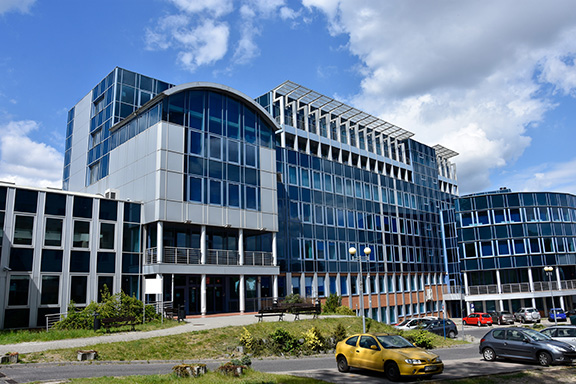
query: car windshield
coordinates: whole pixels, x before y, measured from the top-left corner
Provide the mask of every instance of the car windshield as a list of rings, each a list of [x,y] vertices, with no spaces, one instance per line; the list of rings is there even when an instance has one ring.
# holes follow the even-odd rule
[[[524,334],[525,333],[534,340],[537,341],[541,341],[550,340],[552,339],[548,336],[537,331],[530,329],[523,329]]]
[[[396,335],[383,335],[381,336],[377,336],[378,340],[384,348],[390,349],[397,348],[416,348],[414,345],[404,338],[400,336]]]
[[[556,313],[563,313],[565,312],[561,309],[552,309],[551,312]]]
[[[400,323],[395,326],[403,326],[407,324],[410,320],[408,319],[409,320],[404,320]]]
[[[536,312],[536,309],[532,308],[530,308],[525,310],[527,311],[525,312],[529,313]]]

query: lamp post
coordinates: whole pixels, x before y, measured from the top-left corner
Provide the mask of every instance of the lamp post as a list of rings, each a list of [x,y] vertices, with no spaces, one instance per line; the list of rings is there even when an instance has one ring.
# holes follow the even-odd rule
[[[365,320],[363,296],[364,296],[363,280],[362,263],[362,256],[358,255],[356,259],[358,260],[359,264],[359,271],[360,277],[359,284],[360,292],[359,297],[360,305],[360,309],[362,317],[363,333],[366,333],[366,329]],[[353,260],[357,251],[355,247],[350,247],[349,252],[351,256]],[[370,257],[371,249],[367,247],[364,250],[365,258]]]
[[[552,307],[552,311],[555,307],[553,294],[552,287],[552,277],[554,269],[554,268],[550,266],[546,266],[545,265],[544,270],[548,277],[549,281],[549,288],[551,297]],[[555,311],[551,312],[554,316],[555,325],[557,326],[557,313],[558,312]]]

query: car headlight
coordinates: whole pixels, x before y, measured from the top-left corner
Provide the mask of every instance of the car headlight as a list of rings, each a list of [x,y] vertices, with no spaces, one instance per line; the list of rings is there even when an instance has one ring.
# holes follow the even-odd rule
[[[415,365],[418,364],[424,364],[425,362],[424,360],[416,359],[405,359],[405,361],[406,363]]]
[[[568,352],[569,349],[565,347],[553,345],[549,345],[551,349],[557,352]]]
[[[437,359],[432,360],[432,362],[441,363],[442,361],[440,357],[435,358]]]

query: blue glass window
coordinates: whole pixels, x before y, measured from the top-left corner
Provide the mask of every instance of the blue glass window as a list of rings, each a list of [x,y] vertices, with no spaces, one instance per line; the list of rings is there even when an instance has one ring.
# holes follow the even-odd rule
[[[341,177],[336,176],[335,179],[335,193],[339,194],[343,194],[344,193],[343,188],[343,181]]]
[[[228,142],[228,161],[232,163],[239,164],[240,164],[240,143],[236,141],[230,140]]]
[[[347,224],[348,228],[354,228],[355,224],[355,215],[353,211],[348,211],[348,219]]]
[[[190,183],[188,187],[188,191],[190,192],[190,198],[189,196],[190,201],[194,201],[200,203],[202,202],[203,189],[202,186],[202,179],[198,177],[190,177]]]
[[[337,260],[337,252],[336,243],[334,242],[328,242],[327,245],[327,258],[330,260]],[[336,292],[331,290],[331,292]]]
[[[307,169],[302,168],[301,171],[301,185],[304,187],[310,187],[310,181],[309,170]]]
[[[358,198],[362,198],[362,186],[361,182],[357,181],[355,183],[355,197]]]
[[[309,240],[307,239],[303,241],[303,258],[306,259],[313,259],[313,253],[312,240]]]
[[[332,176],[327,174],[325,174],[324,177],[324,190],[328,192],[332,192]]]
[[[313,172],[313,188],[317,190],[322,190],[321,178],[321,174],[318,172]]]
[[[531,253],[539,253],[540,251],[540,245],[538,239],[539,238],[532,238],[530,239],[529,240]]]
[[[317,241],[316,243],[317,249],[317,253],[316,253],[318,261],[319,260],[324,260],[325,258],[325,245],[324,241]]]
[[[312,221],[311,205],[306,203],[302,203],[302,221],[304,222],[311,223]]]
[[[249,209],[254,209],[254,210],[258,209],[259,203],[258,205],[257,193],[257,189],[254,187],[246,186],[246,208]]]
[[[256,147],[252,145],[246,144],[245,149],[245,158],[246,156],[245,162],[246,166],[254,167],[258,167],[257,160],[257,147]]]
[[[353,196],[352,181],[349,179],[345,179],[345,185],[346,195],[349,196]]]
[[[489,256],[493,256],[493,252],[492,243],[490,242],[482,242],[481,244],[482,256],[484,257]]]
[[[498,254],[501,255],[509,255],[510,253],[508,242],[505,240],[502,240],[498,241]]]
[[[240,182],[242,181],[241,172],[241,168],[238,166],[232,164],[228,164],[228,179],[229,181]]]
[[[326,207],[326,224],[332,226],[336,225],[335,224],[334,217],[334,209],[331,207]]]
[[[294,166],[288,166],[289,183],[295,185],[299,184],[298,183],[297,172],[297,168]]]
[[[222,203],[222,182],[220,181],[214,180],[210,180],[209,182],[210,188],[209,203],[212,204],[221,205]]]
[[[344,211],[340,209],[337,209],[337,223],[338,227],[345,227],[345,218]]]
[[[515,222],[519,222],[521,221],[520,210],[518,209],[510,209],[510,221]]]
[[[228,205],[232,207],[240,207],[240,185],[236,184],[228,184]]]

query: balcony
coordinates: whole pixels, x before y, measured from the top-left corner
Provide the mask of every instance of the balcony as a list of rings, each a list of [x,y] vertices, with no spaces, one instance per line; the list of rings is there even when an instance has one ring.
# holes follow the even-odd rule
[[[207,250],[205,263],[202,263],[201,249],[197,248],[164,247],[162,264],[200,265],[226,265],[230,266],[234,265],[257,266],[273,266],[273,257],[271,252],[264,252],[248,251],[244,252],[244,262],[240,265],[240,257],[238,251],[222,250]],[[157,248],[150,248],[146,251],[144,264],[147,265],[159,264]]]
[[[549,281],[533,282],[533,290],[530,289],[530,285],[529,282],[504,284],[501,285],[501,292],[498,292],[498,286],[495,284],[489,285],[469,286],[469,295],[487,295],[514,293],[521,293],[540,292],[553,290],[554,291],[558,291],[559,289],[566,290],[576,290],[576,280],[564,280],[566,281],[561,281],[560,288],[557,281],[552,281],[550,285]]]

